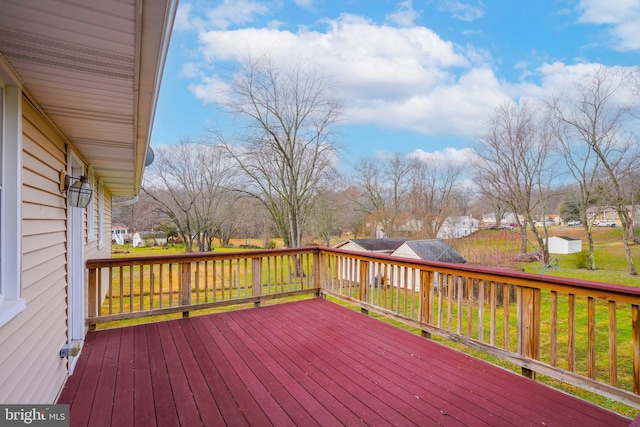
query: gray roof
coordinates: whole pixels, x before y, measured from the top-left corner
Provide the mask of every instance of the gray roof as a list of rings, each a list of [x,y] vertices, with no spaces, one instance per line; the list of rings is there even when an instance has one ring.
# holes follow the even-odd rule
[[[570,241],[579,241],[582,239],[569,236],[554,236],[554,237],[565,240]]]
[[[364,239],[351,239],[350,241],[362,247],[363,249],[374,252],[391,252],[398,248],[402,244],[408,240],[404,238],[366,238]]]
[[[441,239],[430,239],[428,240],[411,240],[404,242],[423,260],[437,261],[453,263],[466,263],[465,258],[461,255],[452,247]]]

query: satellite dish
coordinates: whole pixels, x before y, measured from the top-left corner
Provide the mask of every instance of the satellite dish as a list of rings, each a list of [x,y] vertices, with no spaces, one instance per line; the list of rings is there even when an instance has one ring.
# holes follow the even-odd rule
[[[149,146],[147,153],[145,161],[145,167],[146,167],[150,166],[153,162],[155,157],[153,149],[150,147]]]

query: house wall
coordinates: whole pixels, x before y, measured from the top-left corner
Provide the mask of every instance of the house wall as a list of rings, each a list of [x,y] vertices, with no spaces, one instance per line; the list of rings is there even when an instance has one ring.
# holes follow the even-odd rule
[[[582,248],[582,244],[581,240],[568,240],[556,237],[552,237],[548,239],[548,245],[549,253],[554,254],[569,254],[579,252],[581,252]]]
[[[23,119],[22,124],[23,165],[22,172],[22,252],[21,295],[26,301],[26,309],[0,328],[0,403],[54,403],[69,373],[68,359],[60,358],[59,351],[68,340],[67,315],[68,246],[67,237],[67,200],[59,190],[60,170],[67,170],[67,156],[69,148],[65,142],[27,99],[23,97],[22,108]],[[105,189],[102,203],[94,196],[94,213],[90,218],[85,212],[83,229],[84,259],[109,257],[111,249],[111,196]],[[87,234],[88,221],[94,221],[95,238],[90,238]],[[100,211],[102,206],[102,231],[98,224]],[[97,176],[92,185],[97,189]],[[87,296],[85,291],[85,309]]]
[[[107,258],[111,257],[111,223],[112,213],[111,194],[105,189],[101,189],[98,178],[94,177],[92,184],[94,191],[94,196],[91,202],[93,206],[93,214],[88,220],[94,220],[93,230],[94,236],[87,235],[85,240],[84,255],[85,260],[96,258]],[[108,283],[108,270],[102,271],[102,283]],[[87,288],[85,285],[85,313],[88,313],[88,295]],[[100,301],[103,301],[109,288],[105,286],[100,297]],[[85,284],[88,283],[88,272],[85,268]],[[85,229],[90,230],[89,224]],[[102,214],[102,220],[99,219]],[[87,212],[91,211],[87,208]]]
[[[405,243],[404,243],[396,249],[392,254],[394,256],[415,259],[420,259],[420,257]]]
[[[338,247],[341,249],[354,251],[365,252],[369,252],[365,250],[360,246],[350,241],[349,241],[344,244],[344,245]]]
[[[0,329],[0,403],[50,403],[54,401],[67,376],[67,361],[59,357],[59,349],[67,342],[66,293],[67,278],[66,263],[66,201],[59,191],[59,171],[66,166],[66,148],[64,143],[48,125],[31,104],[23,99],[22,141],[23,145],[22,200],[22,251],[21,294],[26,301],[26,309]]]

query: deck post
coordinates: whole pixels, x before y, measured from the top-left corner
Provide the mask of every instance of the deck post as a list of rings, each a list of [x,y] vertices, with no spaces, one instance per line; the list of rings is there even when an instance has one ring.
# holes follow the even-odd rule
[[[320,290],[315,294],[318,298],[322,292],[320,292],[324,287],[326,279],[326,256],[321,254],[317,250],[313,255],[313,270],[314,286]]]
[[[531,359],[538,360],[540,348],[539,344],[540,340],[540,289],[521,287],[518,292],[518,310],[517,314],[518,318],[518,352],[520,355]],[[522,374],[527,377],[535,379],[535,372],[525,367],[522,367]]]
[[[180,303],[183,307],[191,304],[191,262],[185,262],[180,264]],[[182,311],[182,317],[184,318],[189,317],[189,311]]]
[[[88,272],[88,317],[93,318],[97,316],[97,309],[99,297],[97,293],[97,268],[91,268]],[[88,323],[88,328],[92,331],[96,329],[96,323]]]
[[[251,278],[252,288],[252,295],[259,298],[254,302],[254,307],[260,307],[260,301],[259,297],[262,295],[262,258],[252,258],[252,274]]]
[[[419,315],[420,322],[430,324],[431,320],[432,281],[433,276],[432,272],[421,270],[419,272],[420,297],[421,298]],[[431,333],[425,330],[421,331],[422,336],[429,339],[431,338]]]
[[[359,263],[359,297],[360,301],[367,302],[368,300],[368,293],[369,285],[368,281],[369,277],[369,268],[370,262],[362,260]],[[361,312],[368,315],[368,310],[361,308]]]
[[[370,262],[362,260],[359,263],[360,268],[359,271],[359,297],[361,301],[366,302],[368,301],[368,290],[369,266]]]

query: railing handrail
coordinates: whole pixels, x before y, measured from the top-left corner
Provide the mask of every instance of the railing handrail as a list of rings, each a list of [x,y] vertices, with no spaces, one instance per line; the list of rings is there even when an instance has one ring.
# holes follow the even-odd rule
[[[86,268],[114,267],[121,266],[154,264],[162,261],[189,262],[242,258],[258,258],[270,255],[287,254],[292,255],[306,253],[338,253],[348,255],[357,259],[372,261],[379,260],[390,261],[397,265],[414,267],[419,264],[428,267],[435,267],[445,272],[465,271],[489,276],[498,276],[510,279],[516,278],[528,282],[537,282],[547,284],[555,284],[593,291],[601,291],[621,295],[640,297],[640,287],[636,286],[616,284],[587,280],[544,275],[500,268],[432,261],[394,256],[380,253],[366,253],[344,249],[319,246],[307,246],[309,247],[251,250],[227,252],[198,252],[181,254],[92,259],[86,260]],[[542,287],[549,290],[548,286]]]
[[[242,258],[252,259],[272,255],[287,254],[292,255],[308,253],[317,253],[320,249],[320,247],[313,246],[309,247],[273,249],[249,250],[226,252],[197,252],[177,254],[127,257],[117,258],[104,258],[88,259],[85,264],[87,269],[106,267],[114,267],[134,265],[143,265],[156,264],[163,261],[180,262],[193,262]]]
[[[566,286],[572,288],[578,295],[586,292],[599,291],[606,293],[601,297],[606,300],[606,294],[610,294],[622,297],[628,296],[634,298],[636,304],[636,298],[640,297],[640,287],[636,286],[615,284],[587,280],[544,275],[500,268],[462,264],[407,258],[378,253],[365,253],[357,251],[334,248],[319,247],[321,253],[337,253],[344,254],[357,259],[368,261],[385,260],[399,266],[414,267],[418,265],[439,269],[443,273],[449,273],[454,274],[461,271],[478,274],[478,279],[485,279],[496,276],[508,278],[510,283],[524,285],[522,286],[541,284],[537,288],[552,290],[557,289],[552,285],[560,285],[562,290],[566,290]]]

